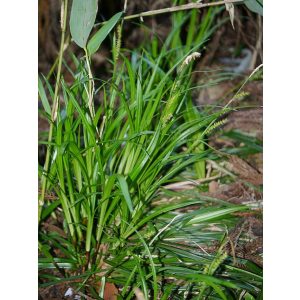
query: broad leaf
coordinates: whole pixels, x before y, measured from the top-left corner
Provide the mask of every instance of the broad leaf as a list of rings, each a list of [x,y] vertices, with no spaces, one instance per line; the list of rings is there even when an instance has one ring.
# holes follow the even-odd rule
[[[244,2],[248,9],[262,16],[263,16],[263,1],[261,0],[247,0]]]
[[[114,27],[120,18],[122,16],[123,12],[120,12],[116,14],[109,20],[95,33],[88,43],[87,48],[90,55],[94,54],[99,48],[104,39],[105,39]]]
[[[70,29],[72,37],[76,44],[82,48],[85,48],[90,33],[93,27],[95,21],[98,8],[98,0],[73,0],[71,11],[70,22]]]

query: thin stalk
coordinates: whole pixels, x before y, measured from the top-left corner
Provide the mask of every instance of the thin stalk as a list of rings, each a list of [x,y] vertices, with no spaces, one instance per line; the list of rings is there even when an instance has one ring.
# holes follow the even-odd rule
[[[92,120],[95,116],[95,112],[93,102],[94,84],[93,76],[91,70],[91,69],[88,52],[86,48],[84,48],[86,60],[86,62],[88,73],[89,78],[88,93],[88,106],[91,114]]]
[[[46,79],[49,80],[51,77],[54,71],[57,67],[58,62],[59,58],[59,56],[57,56],[51,68],[50,69],[50,70],[47,75]]]
[[[46,77],[46,78],[48,81],[51,77],[53,73],[57,66],[59,60],[59,56],[57,56],[51,68]],[[64,52],[69,45],[70,43],[70,35],[68,35],[65,42],[64,43],[65,47],[64,45]]]
[[[237,95],[241,92],[242,89],[245,85],[250,79],[259,69],[263,67],[263,64],[260,64],[259,66],[255,68],[252,72],[247,78],[235,94],[231,99],[224,107],[225,108],[229,107],[234,100],[235,100]]]
[[[152,16],[167,13],[171,13],[175,12],[180,11],[195,9],[200,9],[206,7],[213,6],[224,5],[227,3],[234,3],[243,2],[243,0],[231,0],[229,1],[220,1],[208,3],[190,3],[182,5],[166,8],[154,10],[149,11],[131,15],[130,16],[126,16],[125,15],[124,20],[128,20],[136,18],[140,18],[148,16]]]
[[[162,14],[188,10],[195,9],[199,9],[207,7],[214,6],[224,5],[228,3],[241,3],[244,1],[242,0],[228,0],[224,1],[219,1],[208,3],[190,3],[182,5],[171,7],[144,12],[123,17],[124,20],[130,20],[136,18],[140,18]],[[98,23],[94,25],[94,27],[105,24],[107,22],[101,22],[103,23]]]
[[[45,162],[44,169],[41,180],[42,182],[42,186],[41,197],[39,201],[39,212],[38,220],[40,221],[41,212],[44,204],[45,194],[47,183],[47,178],[46,174],[48,173],[49,167],[50,156],[51,148],[50,144],[52,140],[54,123],[56,119],[57,115],[58,105],[58,101],[59,83],[60,83],[62,63],[64,50],[66,26],[67,22],[67,16],[68,0],[62,0],[61,13],[61,38],[58,65],[56,82],[52,110],[51,115],[51,119],[48,137],[48,144]]]

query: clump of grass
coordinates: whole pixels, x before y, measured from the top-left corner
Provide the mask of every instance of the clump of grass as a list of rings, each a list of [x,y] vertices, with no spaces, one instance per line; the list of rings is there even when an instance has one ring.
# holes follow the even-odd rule
[[[235,222],[236,218],[231,214],[248,208],[201,197],[188,197],[178,194],[159,205],[154,205],[161,199],[163,187],[189,166],[215,157],[212,152],[202,147],[205,134],[214,127],[217,120],[231,109],[225,108],[210,114],[199,114],[193,108],[190,96],[191,80],[191,64],[185,64],[199,45],[187,49],[165,72],[160,66],[161,61],[166,57],[173,35],[168,38],[160,54],[154,59],[147,51],[131,54],[121,48],[121,27],[119,27],[113,41],[112,76],[107,82],[93,77],[90,63],[91,53],[88,43],[85,49],[85,57],[79,59],[72,57],[77,68],[72,72],[74,80],[69,86],[59,74],[56,89],[60,84],[62,104],[50,84],[45,78],[39,80],[39,91],[51,129],[48,141],[48,165],[40,170],[44,191],[53,191],[57,196],[56,200],[44,201],[44,195],[40,205],[40,226],[50,218],[62,219],[63,234],[40,229],[40,269],[58,269],[64,278],[48,274],[40,275],[48,279],[43,286],[76,279],[81,279],[78,289],[87,288],[92,296],[98,299],[103,297],[106,282],[111,282],[119,287],[120,299],[133,299],[137,288],[142,292],[145,299],[183,299],[187,297],[218,299],[236,299],[245,291],[256,297],[261,290],[261,273],[259,268],[245,260],[239,260],[246,270],[235,267],[230,257],[222,247],[217,251],[208,251],[215,242],[223,241],[228,242],[227,231]],[[214,232],[209,228],[212,223],[220,229]],[[185,212],[185,208],[196,205],[197,209]],[[55,107],[55,119],[51,113],[51,102]],[[101,282],[100,288],[95,282]],[[56,255],[52,251],[55,247]]]

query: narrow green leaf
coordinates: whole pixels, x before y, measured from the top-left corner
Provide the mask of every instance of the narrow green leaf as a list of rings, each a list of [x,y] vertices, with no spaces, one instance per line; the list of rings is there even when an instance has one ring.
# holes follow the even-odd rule
[[[157,275],[157,274],[154,262],[152,257],[152,253],[151,253],[149,248],[147,244],[141,234],[137,231],[135,231],[143,245],[144,245],[145,251],[148,255],[153,278],[153,299],[157,299],[158,293]],[[146,291],[145,295],[145,297],[147,293]],[[148,299],[148,298],[149,297],[145,298]]]
[[[251,294],[247,293],[245,295],[245,300],[255,300],[255,299]]]
[[[70,259],[60,258],[54,258],[55,263],[61,268],[70,269],[74,267],[75,266],[75,262],[74,261]],[[39,260],[38,265],[39,269],[52,269],[56,268],[52,261],[52,259],[44,258],[39,258]]]
[[[70,282],[71,280],[75,280],[82,279],[83,281],[88,277],[95,273],[96,272],[86,272],[82,275],[72,276],[70,276],[66,278],[59,278],[55,279],[55,276],[47,274],[42,274],[39,276],[46,278],[52,278],[55,280],[53,281],[48,282],[41,284],[39,284],[39,287],[46,287],[54,285],[58,283],[66,282]]]
[[[125,177],[121,175],[117,175],[117,178],[119,182],[120,186],[122,192],[129,209],[132,214],[133,211],[133,206],[132,202],[128,188],[128,186]]]
[[[97,231],[96,240],[99,241],[103,231],[103,223],[105,219],[108,204],[108,200],[111,195],[112,191],[113,187],[114,188],[116,176],[114,175],[113,175],[109,177],[105,185],[104,192],[103,190],[103,195],[102,199],[105,201],[102,203],[101,202],[100,212],[100,216],[97,228],[98,228]]]
[[[148,289],[146,281],[146,275],[140,264],[139,259],[138,257],[136,260],[136,265],[137,263],[139,273],[142,286],[143,289],[143,293],[145,297],[144,300],[148,300]]]
[[[201,213],[201,210],[199,215],[189,221],[187,224],[193,224],[211,220],[231,213],[247,209],[245,206],[235,206],[237,207],[233,207],[224,209],[218,209],[218,210]]]
[[[70,20],[70,30],[72,37],[76,44],[82,48],[85,48],[90,33],[93,27],[95,21],[98,8],[98,0],[73,0],[71,11]]]
[[[52,87],[51,84],[50,84],[48,79],[43,75],[42,76],[49,92],[50,96],[50,100],[52,100],[53,102],[54,96],[54,92]]]
[[[176,284],[168,284],[170,285],[166,286],[165,290],[161,298],[161,300],[165,300],[170,299],[169,296],[171,295],[172,291],[176,286]]]
[[[187,201],[183,203],[176,204],[162,207],[157,210],[143,218],[144,219],[139,220],[139,223],[132,228],[130,228],[126,234],[123,236],[126,238],[132,234],[135,230],[140,228],[140,227],[158,216],[168,212],[171,211],[181,208],[189,206],[196,204],[199,204],[200,201],[198,200],[195,200],[191,201]]]
[[[187,267],[166,266],[159,269],[157,273],[161,273],[161,272],[165,271],[167,275],[172,274],[172,276],[177,276],[177,278],[183,278],[188,279],[192,282],[197,282],[202,281],[207,284],[210,285],[213,283],[226,287],[233,288],[237,288],[237,286],[235,282],[231,282],[231,281],[216,277],[197,273],[195,270],[187,268]]]
[[[38,90],[40,98],[42,102],[43,107],[47,114],[51,115],[51,110],[46,94],[44,89],[43,84],[40,78],[38,78]]]
[[[224,300],[228,300],[227,298],[220,287],[217,285],[213,283],[208,284],[213,288],[218,295]]]
[[[56,200],[45,208],[43,210],[41,216],[41,220],[43,220],[51,214],[61,202],[59,201],[61,200]]]
[[[89,55],[91,55],[95,53],[99,48],[104,39],[105,39],[114,27],[120,18],[122,16],[123,12],[120,12],[116,14],[101,27],[93,36],[88,43],[87,47]]]

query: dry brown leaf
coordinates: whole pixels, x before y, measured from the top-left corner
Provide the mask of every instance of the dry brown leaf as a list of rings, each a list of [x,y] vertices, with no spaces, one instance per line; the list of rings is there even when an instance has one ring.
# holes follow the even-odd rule
[[[118,290],[114,284],[112,283],[107,282],[105,285],[104,296],[104,300],[117,300]]]
[[[145,300],[144,294],[142,292],[139,288],[135,287],[134,289],[135,297],[136,295],[136,300]]]
[[[225,3],[226,10],[229,12],[230,19],[233,29],[235,29],[234,26],[234,5],[231,3]]]
[[[232,155],[226,165],[227,169],[232,172],[239,176],[242,179],[251,183],[255,185],[261,185],[263,182],[263,176],[255,169],[247,163],[247,162],[240,158]]]
[[[209,183],[209,193],[216,193],[218,190],[219,186],[218,182],[214,181],[213,181]]]

